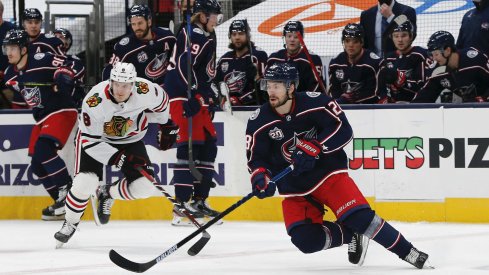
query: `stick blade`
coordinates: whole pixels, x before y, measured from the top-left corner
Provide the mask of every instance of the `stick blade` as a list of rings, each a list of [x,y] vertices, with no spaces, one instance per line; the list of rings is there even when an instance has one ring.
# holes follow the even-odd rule
[[[152,260],[146,263],[137,263],[129,260],[122,256],[117,252],[115,250],[111,249],[109,253],[109,257],[112,262],[118,266],[129,271],[135,272],[138,273],[143,273],[157,263],[157,261],[156,260]]]
[[[197,255],[204,247],[210,240],[211,237],[210,234],[205,231],[204,230],[203,235],[193,246],[189,248],[188,252],[187,250],[188,255],[193,256]]]

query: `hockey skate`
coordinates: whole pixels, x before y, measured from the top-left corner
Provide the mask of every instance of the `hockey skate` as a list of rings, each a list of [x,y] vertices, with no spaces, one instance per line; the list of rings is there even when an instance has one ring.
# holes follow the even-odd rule
[[[47,221],[49,221],[64,220],[65,216],[65,201],[68,190],[68,186],[66,185],[64,186],[59,187],[58,199],[51,205],[42,210],[42,220]]]
[[[211,208],[207,201],[202,199],[196,198],[191,204],[192,208],[193,208],[202,213],[206,218],[210,218],[211,219],[219,215],[221,213]],[[223,223],[223,222],[224,221],[220,220],[215,224],[218,225],[219,225]]]
[[[109,221],[111,213],[111,207],[112,207],[114,203],[114,199],[110,197],[109,188],[110,190],[111,185],[101,185],[103,186],[99,186],[96,192],[97,194],[98,200],[97,215],[100,222],[100,224],[107,224]]]
[[[79,223],[73,224],[72,224],[65,220],[62,227],[59,231],[55,233],[54,237],[57,241],[56,248],[60,248],[66,243],[67,243],[74,234],[76,230]]]
[[[355,233],[354,233],[351,241],[348,245],[348,258],[350,263],[355,264],[359,266],[362,266],[364,262],[369,243],[369,238],[361,234]]]
[[[433,268],[435,267],[431,266],[427,260],[429,256],[425,253],[420,251],[413,247],[410,251],[409,253],[403,260],[413,265],[414,266],[419,269],[428,268]]]
[[[190,202],[179,202],[179,206],[180,207],[174,206],[173,211],[173,218],[171,224],[174,226],[192,226],[193,224],[191,220],[183,213],[179,210],[179,207],[187,210],[195,219],[199,224],[203,224],[204,220],[204,214],[199,211],[198,211],[192,207]]]

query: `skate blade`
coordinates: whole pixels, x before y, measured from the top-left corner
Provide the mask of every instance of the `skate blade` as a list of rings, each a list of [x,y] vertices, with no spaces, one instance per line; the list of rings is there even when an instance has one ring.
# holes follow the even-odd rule
[[[58,249],[62,248],[65,243],[61,242],[57,240],[56,241],[56,245],[55,249]]]
[[[435,267],[427,260],[423,266],[423,269],[435,269]]]
[[[205,224],[206,223],[213,219],[213,217],[207,217],[207,215],[204,219]],[[218,220],[215,224],[216,225],[221,225],[223,224],[223,220],[222,219]]]
[[[92,209],[94,221],[96,225],[97,226],[101,226],[101,223],[98,216],[97,212],[98,204],[98,200],[96,196],[92,194],[90,197],[90,198]]]
[[[188,219],[189,218],[184,217],[174,217],[171,223],[172,226],[177,226],[190,227],[195,225]],[[195,220],[201,225],[203,225],[205,221],[201,218],[196,218]]]
[[[52,216],[48,216],[42,215],[42,220],[45,221],[61,221],[59,220],[63,221],[65,218],[65,214],[61,214],[63,215]]]
[[[363,245],[364,249],[364,250],[358,263],[357,266],[362,266],[364,263],[366,256],[370,239],[364,236],[362,241],[363,241],[362,247]]]

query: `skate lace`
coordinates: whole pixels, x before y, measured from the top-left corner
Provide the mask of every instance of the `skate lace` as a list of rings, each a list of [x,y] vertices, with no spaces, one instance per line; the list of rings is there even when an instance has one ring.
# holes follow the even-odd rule
[[[102,210],[103,214],[110,215],[111,213],[111,207],[113,206],[114,200],[110,198],[106,198],[103,202],[102,206]]]
[[[357,240],[355,236],[353,236],[351,241],[348,245],[348,252],[355,253],[356,251],[357,244]]]
[[[410,252],[405,258],[405,260],[413,264],[416,263],[417,260],[419,256],[419,252],[416,249],[412,248]]]
[[[66,184],[65,186],[59,187],[58,194],[58,200],[57,198],[56,202],[60,202],[65,200],[66,197],[68,192]]]
[[[72,234],[76,229],[76,226],[72,224],[65,221],[62,228],[61,227],[60,233],[61,233],[68,236]]]

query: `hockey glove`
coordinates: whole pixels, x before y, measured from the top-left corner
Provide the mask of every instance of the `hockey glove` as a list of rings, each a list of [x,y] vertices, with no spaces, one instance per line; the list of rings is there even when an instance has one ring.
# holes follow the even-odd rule
[[[159,125],[159,130],[157,136],[157,141],[161,150],[165,151],[171,148],[175,142],[177,138],[179,131],[179,126],[175,124],[174,124],[172,120],[168,120],[167,124],[163,124]]]
[[[192,97],[183,103],[184,115],[186,117],[192,117],[198,113],[199,113],[201,108],[204,104],[204,99],[201,95],[197,94],[193,97]]]
[[[292,153],[291,158],[293,162],[294,166],[294,170],[293,170],[292,174],[296,176],[304,172],[310,171],[314,168],[316,160],[319,159],[319,155],[321,152],[322,145],[318,141],[314,140],[303,140],[297,139],[296,148],[294,152]]]
[[[124,171],[131,168],[135,169],[138,167],[143,167],[147,165],[145,159],[139,156],[133,155],[128,153],[124,150],[120,150],[120,151],[116,153],[110,158],[108,163],[109,165],[113,165],[120,169]]]
[[[260,199],[263,199],[267,197],[272,197],[274,194],[276,190],[276,185],[274,182],[270,182],[270,175],[269,171],[264,168],[258,168],[252,173],[251,180],[253,190],[253,194]]]
[[[68,92],[70,95],[73,90],[75,85],[75,81],[74,78],[75,74],[71,68],[64,66],[60,67],[58,67],[56,71],[54,73],[53,79],[56,85],[55,91]]]

